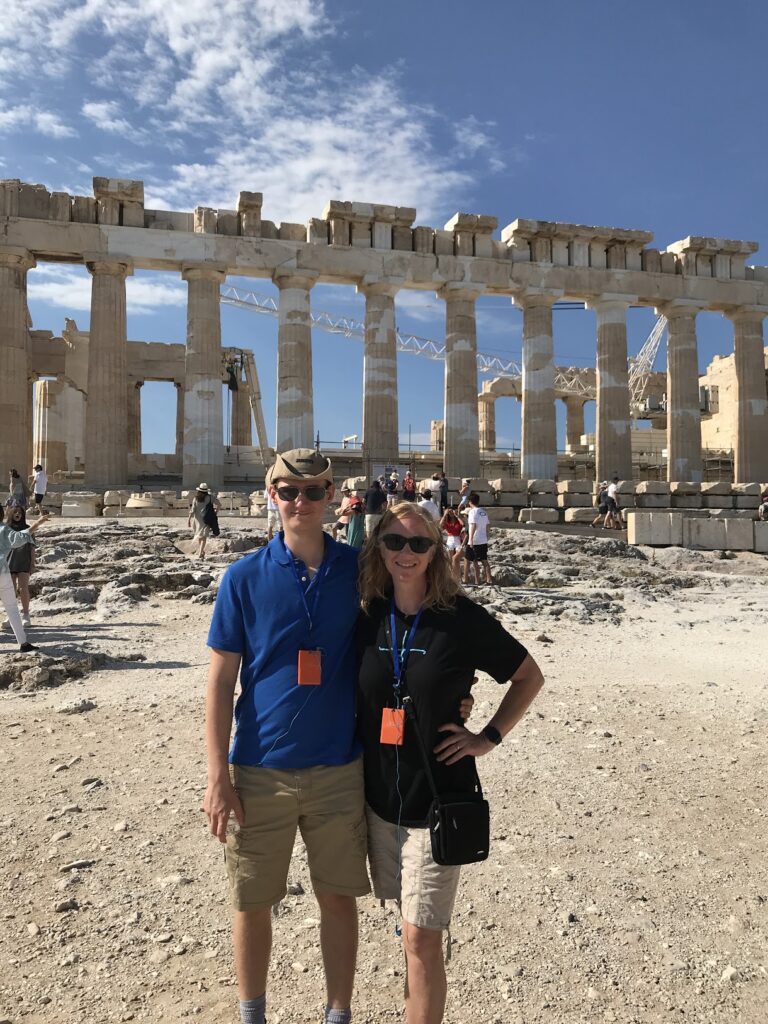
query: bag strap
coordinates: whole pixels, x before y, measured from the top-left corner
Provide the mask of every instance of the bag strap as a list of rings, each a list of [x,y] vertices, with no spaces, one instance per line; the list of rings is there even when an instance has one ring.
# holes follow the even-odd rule
[[[413,700],[407,689],[407,666],[400,680],[401,701],[407,716],[412,722],[428,782],[434,799],[440,801],[440,796],[435,781],[425,743],[419,725]],[[483,794],[481,781],[473,758],[473,765],[476,789],[481,798]],[[397,643],[397,638],[390,636],[389,624],[385,621],[385,631],[390,645]]]
[[[434,798],[439,801],[440,795],[437,789],[425,743],[418,722],[413,701],[410,695],[406,692],[402,700],[406,714],[413,724],[427,779]],[[483,790],[474,759],[472,760],[476,789],[480,797],[483,797]]]

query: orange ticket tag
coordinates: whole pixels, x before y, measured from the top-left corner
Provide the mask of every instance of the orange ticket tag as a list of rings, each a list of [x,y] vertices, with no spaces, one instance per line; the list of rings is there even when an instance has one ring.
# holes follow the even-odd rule
[[[403,745],[404,739],[405,716],[404,709],[382,708],[382,716],[380,740],[381,744]]]
[[[307,686],[316,686],[321,684],[321,650],[300,650],[298,653],[298,666],[297,679],[298,685]]]

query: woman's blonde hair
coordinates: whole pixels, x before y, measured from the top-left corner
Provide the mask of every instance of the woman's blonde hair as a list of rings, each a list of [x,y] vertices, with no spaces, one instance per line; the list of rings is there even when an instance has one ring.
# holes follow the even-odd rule
[[[433,553],[426,570],[427,588],[423,607],[449,608],[453,606],[456,596],[464,592],[453,574],[448,554],[444,545],[442,531],[430,513],[412,502],[400,500],[387,508],[363,548],[360,560],[359,588],[362,608],[367,611],[374,600],[389,597],[393,591],[392,579],[384,564],[380,548],[381,537],[389,531],[393,521],[411,518],[419,519],[428,527],[429,535],[435,542]]]

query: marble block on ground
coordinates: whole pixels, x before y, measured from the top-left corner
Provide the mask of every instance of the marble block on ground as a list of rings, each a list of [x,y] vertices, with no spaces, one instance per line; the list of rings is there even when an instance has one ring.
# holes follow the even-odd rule
[[[556,488],[558,494],[582,494],[591,495],[593,488],[593,481],[589,480],[564,480],[557,483]]]
[[[573,508],[577,507],[584,508],[593,508],[593,502],[591,493],[559,493],[557,496],[557,505],[561,508]]]
[[[583,507],[571,507],[565,509],[564,516],[564,522],[571,524],[589,524],[593,521],[597,514],[596,509]]]
[[[699,495],[701,492],[701,482],[673,481],[669,483],[669,490],[672,495]]]
[[[543,524],[559,522],[559,514],[557,509],[536,507],[537,508],[524,508],[520,510],[518,521],[522,523],[538,523]]]
[[[627,535],[628,543],[634,545],[663,546],[680,546],[683,539],[683,517],[673,512],[634,512],[628,519]]]
[[[753,522],[754,550],[759,553],[768,554],[768,522]]]
[[[660,495],[668,496],[670,492],[669,484],[665,481],[657,481],[651,480],[649,481],[640,481],[635,486],[635,493],[637,496]]]

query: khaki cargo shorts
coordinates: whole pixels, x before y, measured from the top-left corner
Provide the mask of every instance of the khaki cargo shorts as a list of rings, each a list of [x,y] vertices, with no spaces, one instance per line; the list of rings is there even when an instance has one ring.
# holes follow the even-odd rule
[[[362,758],[347,765],[311,768],[294,771],[235,765],[230,769],[234,786],[244,806],[245,823],[228,834],[225,856],[233,904],[236,910],[256,910],[271,907],[285,897],[289,867],[298,827],[306,847],[311,880],[314,892],[327,892],[358,897],[371,891],[366,866],[366,834]]]
[[[430,835],[428,828],[408,828],[387,822],[366,806],[368,833],[368,853],[374,893],[377,898],[383,900],[393,899],[399,902],[403,919],[420,928],[440,930],[449,928],[459,880],[460,866],[444,866],[436,864],[432,856]]]

